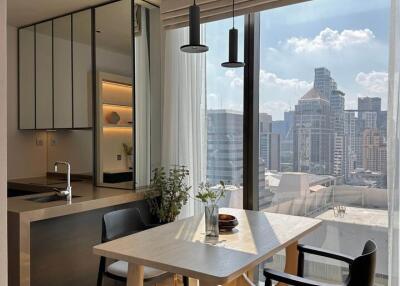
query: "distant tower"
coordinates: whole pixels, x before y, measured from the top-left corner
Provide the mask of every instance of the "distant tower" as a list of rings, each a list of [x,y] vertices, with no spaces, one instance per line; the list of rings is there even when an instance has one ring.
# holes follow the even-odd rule
[[[332,79],[330,71],[326,68],[325,67],[315,68],[314,88],[320,93],[322,97],[329,101],[331,96],[332,91],[337,89],[337,83]]]
[[[333,174],[334,133],[330,123],[330,105],[328,100],[317,89],[313,88],[300,99],[295,107],[295,123],[293,137],[293,155],[294,171],[314,173],[315,174]]]

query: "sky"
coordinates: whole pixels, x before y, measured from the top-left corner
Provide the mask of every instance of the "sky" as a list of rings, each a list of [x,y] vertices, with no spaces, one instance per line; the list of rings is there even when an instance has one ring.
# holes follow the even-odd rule
[[[387,110],[387,90],[388,72],[390,0],[315,0],[307,2],[261,12],[260,35],[260,112],[270,113],[274,120],[282,120],[284,111],[293,109],[299,98],[312,88],[314,77],[314,67],[327,67],[331,72],[331,76],[338,84],[338,88],[345,93],[346,109],[356,109],[358,96],[376,96],[382,98],[382,109]],[[220,64],[228,59],[228,31],[232,26],[232,19],[228,19],[206,24],[206,42],[210,49],[206,56],[207,60],[207,109],[224,109],[243,110],[243,69],[223,69]],[[243,41],[244,17],[237,17],[234,24],[239,31],[239,59],[243,61]]]

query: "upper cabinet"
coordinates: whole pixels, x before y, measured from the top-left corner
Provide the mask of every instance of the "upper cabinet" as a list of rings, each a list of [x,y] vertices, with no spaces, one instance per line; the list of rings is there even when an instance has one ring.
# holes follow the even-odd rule
[[[19,129],[35,129],[35,56],[35,26],[31,26],[19,30],[19,105]]]
[[[91,32],[92,28],[91,9],[19,29],[19,129],[25,130],[62,129],[80,129],[92,127],[92,100],[93,96],[91,80],[92,64],[92,49]]]

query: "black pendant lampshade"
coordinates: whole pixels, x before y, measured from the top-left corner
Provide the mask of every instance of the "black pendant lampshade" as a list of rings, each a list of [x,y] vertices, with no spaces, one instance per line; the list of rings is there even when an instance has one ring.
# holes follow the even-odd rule
[[[234,26],[234,16],[235,8],[234,3],[235,5],[235,0],[232,0],[233,4],[233,15],[232,17],[233,21],[233,25],[232,29],[229,30],[229,61],[221,64],[223,67],[232,68],[237,68],[245,66],[245,63],[241,62],[238,62],[238,31]]]
[[[194,3],[189,9],[189,28],[190,32],[189,37],[189,45],[185,45],[180,48],[182,52],[193,53],[201,53],[206,52],[210,49],[205,45],[200,44],[200,7],[196,5],[195,1]]]

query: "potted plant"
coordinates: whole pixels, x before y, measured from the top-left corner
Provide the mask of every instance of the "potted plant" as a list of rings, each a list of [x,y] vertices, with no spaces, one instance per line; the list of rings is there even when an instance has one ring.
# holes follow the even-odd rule
[[[226,191],[224,182],[220,180],[220,184],[212,189],[209,183],[201,183],[199,186],[199,190],[196,196],[197,200],[198,199],[205,204],[205,220],[206,236],[211,237],[218,237],[219,235],[218,219],[219,215],[219,209],[218,204],[219,200],[225,196],[225,191]]]
[[[127,167],[128,169],[132,169],[133,159],[133,147],[128,145],[129,144],[124,143],[122,144],[123,146],[124,152],[126,156],[126,161]]]
[[[157,168],[153,171],[153,177],[151,181],[151,187],[160,194],[158,197],[146,197],[149,204],[151,214],[157,216],[160,223],[166,223],[174,221],[179,214],[184,204],[187,203],[189,196],[189,191],[192,187],[187,185],[187,177],[190,171],[183,166],[174,166],[166,172],[164,168],[165,167]]]

